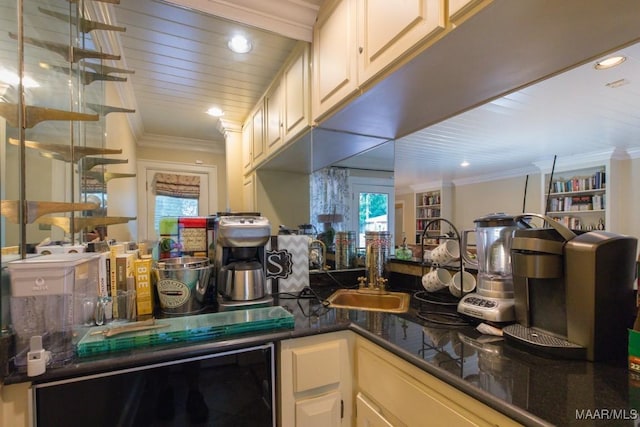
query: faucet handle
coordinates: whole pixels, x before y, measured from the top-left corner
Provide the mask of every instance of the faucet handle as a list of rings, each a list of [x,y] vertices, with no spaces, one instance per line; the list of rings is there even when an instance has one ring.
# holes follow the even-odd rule
[[[363,276],[361,276],[357,278],[357,280],[359,283],[359,288],[362,289],[367,287],[367,286],[366,282],[367,278]]]
[[[386,288],[386,284],[388,281],[388,279],[382,277],[378,277],[377,280],[376,287],[381,290],[385,290]]]

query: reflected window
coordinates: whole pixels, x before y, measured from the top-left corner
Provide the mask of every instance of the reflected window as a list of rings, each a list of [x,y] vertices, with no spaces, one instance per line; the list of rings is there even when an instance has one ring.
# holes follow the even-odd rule
[[[352,212],[358,212],[357,218],[353,214],[352,225],[352,229],[357,230],[357,246],[363,249],[366,245],[365,238],[365,231],[380,231],[393,232],[394,218],[394,212],[393,208],[395,201],[394,189],[392,185],[388,185],[386,180],[378,180],[370,178],[364,179],[353,179],[352,182],[353,199]]]
[[[361,192],[359,195],[359,204],[358,208],[359,216],[358,232],[359,240],[359,247],[365,246],[365,231],[389,231],[388,226],[389,200],[389,194],[385,193]]]
[[[198,199],[159,195],[155,195],[154,224],[154,228],[158,233],[160,218],[165,217],[175,217],[198,216]]]

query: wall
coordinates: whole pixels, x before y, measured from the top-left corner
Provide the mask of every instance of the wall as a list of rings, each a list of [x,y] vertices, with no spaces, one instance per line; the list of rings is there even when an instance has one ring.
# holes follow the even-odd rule
[[[267,217],[270,221],[273,235],[278,234],[278,228],[281,224],[286,227],[296,229],[301,224],[309,223],[310,211],[310,192],[309,175],[287,172],[258,170],[257,175],[257,206],[262,216]]]
[[[402,231],[407,238],[407,243],[412,245],[415,241],[415,199],[413,193],[400,194],[396,193],[395,196],[395,204],[403,203],[403,216],[402,221],[403,227]],[[396,245],[398,244],[398,240],[402,241],[402,235],[398,236],[396,233]],[[396,223],[399,219],[396,215]]]
[[[106,142],[106,148],[122,149],[122,154],[107,157],[122,159],[128,159],[128,163],[109,165],[107,171],[114,173],[136,173],[137,154],[135,137],[132,133],[125,113],[111,113],[106,116],[106,127],[107,131]],[[135,178],[120,178],[107,181],[107,216],[137,217],[137,194],[135,182]],[[108,237],[120,241],[128,241],[137,240],[137,221],[131,221],[127,223],[108,226],[107,232]],[[105,104],[119,106],[122,102],[116,90],[115,83],[106,84]]]
[[[502,212],[513,215],[523,213],[523,204],[526,176],[520,176],[464,185],[453,185],[453,197],[454,201],[452,221],[459,230],[474,228],[474,220],[491,213]],[[529,175],[527,190],[525,212],[541,213],[541,174]]]
[[[617,208],[621,211],[618,218],[620,227],[617,232],[635,237],[640,239],[640,222],[638,219],[638,212],[640,212],[640,197],[638,197],[638,188],[640,188],[640,158],[636,158],[618,162],[621,168],[620,174],[621,182],[619,194],[621,202],[617,203]]]

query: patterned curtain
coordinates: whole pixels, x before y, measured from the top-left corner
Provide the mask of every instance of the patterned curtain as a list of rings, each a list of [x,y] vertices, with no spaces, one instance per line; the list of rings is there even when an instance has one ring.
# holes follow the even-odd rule
[[[349,173],[349,169],[337,168],[325,168],[314,172],[311,176],[310,184],[311,202],[311,223],[314,224],[319,232],[323,230],[324,226],[323,222],[318,217],[322,215],[324,220],[328,214],[330,218],[341,219],[341,222],[332,222],[333,228],[337,231],[348,231],[351,216],[350,211],[351,190],[348,183]]]
[[[198,199],[200,192],[200,176],[194,176],[163,173],[156,173],[154,177],[154,187],[156,195],[160,195],[185,198]]]

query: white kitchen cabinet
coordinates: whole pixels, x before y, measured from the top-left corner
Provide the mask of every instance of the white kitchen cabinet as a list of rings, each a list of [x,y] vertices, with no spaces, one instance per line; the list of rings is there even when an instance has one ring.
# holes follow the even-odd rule
[[[327,113],[330,109],[356,91],[358,85],[357,81],[356,0],[328,0],[320,10],[314,27],[313,44],[312,103],[312,115],[316,120]]]
[[[489,3],[491,0],[448,0],[448,9],[449,19],[456,24],[460,23],[464,19],[472,15],[473,9],[483,3]]]
[[[489,4],[491,0],[407,0],[391,1],[369,0],[328,0],[321,8],[314,28],[313,47],[312,102],[312,116],[314,120],[321,121],[338,106],[380,79],[434,43],[465,20]]]
[[[396,1],[358,0],[358,80],[359,84],[365,83],[385,69],[395,64],[397,60],[425,40],[444,30],[445,26],[444,6],[444,0],[406,0]]]
[[[282,73],[273,83],[264,97],[265,113],[265,128],[266,156],[270,157],[282,147],[296,138],[310,126],[310,96],[309,43],[300,42],[296,47],[283,68]]]
[[[393,427],[393,424],[388,420],[387,420],[381,412],[380,408],[376,407],[366,396],[359,392],[356,398],[356,408],[357,420],[356,427]]]
[[[357,336],[356,343],[356,392],[361,393],[380,416],[376,419],[370,411],[365,410],[365,417],[372,418],[378,422],[387,421],[393,425],[401,425],[416,426],[420,425],[441,426],[513,426],[519,424],[503,414],[491,408],[365,339]],[[362,425],[358,411],[356,422],[358,426]],[[373,423],[368,425],[386,425]]]
[[[264,109],[263,102],[262,99],[252,116],[252,161],[254,166],[260,163],[266,155],[265,139],[264,134]]]
[[[341,420],[342,396],[339,390],[319,396],[296,401],[295,408],[295,425],[307,427],[338,427],[342,425]]]
[[[274,152],[283,145],[283,89],[280,79],[277,79],[264,97],[265,115],[265,134],[266,152],[267,156]]]
[[[247,212],[252,212],[256,210],[256,176],[254,172],[244,177],[243,184],[243,210]]]
[[[252,150],[253,132],[252,120],[250,119],[244,123],[242,130],[242,155],[243,175],[249,173],[252,168],[253,162],[252,158],[253,158]]]
[[[280,343],[279,360],[279,380],[280,400],[278,425],[289,426],[352,426],[352,394],[353,358],[353,334],[348,331],[337,332],[283,341]]]
[[[22,427],[26,427],[30,425],[29,404],[29,399],[31,392],[31,383],[26,382],[17,384],[7,385],[0,384],[0,426]]]
[[[285,143],[289,142],[298,137],[301,133],[309,128],[311,120],[310,59],[310,45],[301,41],[295,50],[292,58],[285,66],[282,77],[284,90],[283,127],[284,132],[283,139]]]

